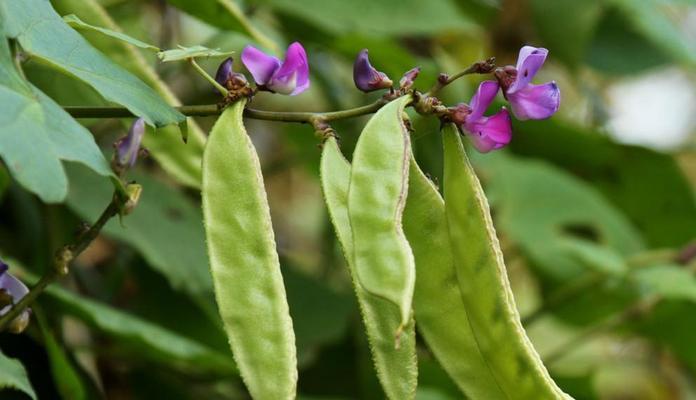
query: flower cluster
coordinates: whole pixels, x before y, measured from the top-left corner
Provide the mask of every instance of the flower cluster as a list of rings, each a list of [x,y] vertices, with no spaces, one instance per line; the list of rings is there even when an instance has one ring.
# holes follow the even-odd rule
[[[549,118],[558,110],[560,103],[560,90],[554,81],[539,85],[531,84],[532,80],[545,61],[549,50],[525,45],[520,51],[516,66],[497,67],[493,72],[496,79],[482,82],[469,103],[461,103],[448,109],[448,116],[471,140],[475,148],[482,153],[502,148],[513,138],[510,114],[504,106],[496,114],[489,116],[484,115],[500,90],[508,101],[513,115],[520,120]],[[296,95],[306,90],[309,86],[309,67],[305,51],[300,43],[294,42],[288,48],[283,61],[252,46],[246,46],[242,52],[241,59],[244,65],[254,78],[258,89],[286,95]],[[365,93],[388,88],[394,94],[393,81],[383,72],[379,71],[370,64],[367,48],[358,53],[354,63],[353,76],[355,86]],[[217,82],[231,90],[239,85],[248,87],[245,76],[232,72],[232,59],[227,59],[220,66],[216,75]],[[417,67],[406,72],[399,82],[399,93],[410,91],[421,69]],[[490,65],[489,69],[476,71],[480,73],[490,73],[494,65]]]
[[[23,283],[8,272],[9,267],[0,259],[0,317],[10,311],[11,307],[24,297],[30,291]],[[21,333],[28,325],[31,313],[29,309],[24,309],[8,326],[8,331],[15,333]]]

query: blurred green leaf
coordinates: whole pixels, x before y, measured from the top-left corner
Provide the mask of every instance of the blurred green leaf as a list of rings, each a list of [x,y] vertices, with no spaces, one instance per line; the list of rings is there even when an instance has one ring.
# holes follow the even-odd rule
[[[611,0],[610,3],[616,6],[632,24],[636,30],[652,43],[674,59],[691,67],[696,66],[696,47],[693,40],[689,40],[685,34],[680,31],[675,19],[668,16],[665,5],[657,0]]]
[[[635,30],[625,16],[613,8],[603,16],[598,25],[583,61],[590,66],[608,74],[620,75],[635,74],[667,63],[669,59],[661,49],[649,41]]]
[[[264,29],[260,29],[254,21],[246,15],[240,1],[236,0],[199,0],[195,2],[187,0],[167,0],[167,2],[209,24],[226,30],[239,31],[247,34],[261,45],[272,51],[277,53],[279,49],[276,43],[267,34]]]
[[[635,270],[632,275],[639,286],[649,294],[655,294],[667,299],[676,300],[690,300],[696,302],[696,278],[692,272],[683,266],[673,265],[656,265]]]
[[[160,49],[153,45],[146,43],[121,32],[114,31],[106,28],[91,25],[83,21],[75,14],[71,14],[63,17],[63,20],[71,26],[76,29],[93,30],[101,33],[115,39],[120,40],[137,47],[158,52]]]
[[[693,301],[664,301],[659,303],[653,311],[644,319],[634,324],[633,329],[639,333],[646,336],[658,344],[664,345],[671,350],[672,354],[685,362],[692,372],[696,370],[696,346],[694,346],[694,332],[696,332],[696,307]]]
[[[179,46],[178,49],[165,50],[157,53],[158,58],[163,62],[179,61],[199,57],[225,57],[234,54],[234,52],[223,52],[218,49],[210,49],[200,45],[189,47]]]
[[[205,139],[205,135],[192,118],[188,120],[189,139],[186,144],[181,140],[179,130],[173,126],[167,126],[159,129],[156,135],[146,135],[143,139],[143,144],[164,169],[181,183],[190,187],[199,188],[201,179],[201,161]],[[100,34],[87,35],[90,43],[120,65],[141,79],[147,84],[154,88],[159,95],[170,104],[175,105],[181,104],[173,91],[160,79],[155,70],[135,47],[131,46],[124,42],[116,42]],[[52,0],[56,9],[65,14],[74,13],[88,23],[104,27],[114,31],[120,32],[121,28],[113,21],[105,9],[95,0]]]
[[[487,193],[495,211],[499,229],[525,251],[547,278],[564,281],[577,276],[585,271],[583,264],[568,256],[564,237],[587,239],[624,255],[629,255],[644,248],[642,238],[626,218],[610,204],[591,186],[554,166],[539,161],[523,160],[501,153],[478,157],[477,165],[481,170]]]
[[[15,389],[23,392],[33,399],[36,400],[36,395],[27,376],[27,372],[21,362],[6,356],[0,350],[0,393],[4,387],[5,388]]]
[[[43,310],[38,310],[35,314],[41,333],[48,357],[52,376],[58,390],[61,396],[64,400],[81,400],[86,399],[87,394],[78,373],[65,352],[51,331],[43,315]]]
[[[258,0],[258,4],[266,4],[284,13],[305,21],[328,33],[336,35],[358,32],[362,34],[375,36],[382,35],[421,35],[437,33],[448,31],[469,31],[475,29],[475,24],[458,10],[449,0],[431,0],[427,2],[427,6],[419,0],[384,0],[380,1],[362,0],[345,1],[341,0],[305,0],[300,4],[292,0]]]
[[[348,295],[339,294],[317,281],[289,268],[284,268],[282,272],[295,333],[300,365],[309,361],[318,347],[335,342],[342,338],[348,327],[349,320],[354,311],[354,303]]]
[[[213,351],[197,342],[144,320],[113,308],[105,304],[91,300],[55,286],[47,288],[46,294],[52,299],[52,306],[57,306],[65,312],[83,321],[104,334],[117,340],[118,344],[127,347],[131,355],[146,359],[150,359],[168,365],[173,365],[200,371],[207,371],[222,375],[236,374],[236,368],[231,356]]]
[[[108,164],[96,145],[89,131],[80,125],[52,100],[22,78],[13,65],[7,41],[3,39],[0,43],[0,101],[3,105],[3,111],[0,115],[0,153],[15,179],[46,202],[59,202],[66,197],[68,184],[61,160],[76,161],[84,164],[103,176],[111,176],[112,174]],[[107,187],[109,181],[103,180]]]
[[[603,8],[601,0],[588,0],[584,1],[568,0],[532,0],[530,4],[535,27],[545,46],[557,57],[562,60],[572,69],[579,68],[602,12]]]
[[[201,212],[180,192],[144,174],[134,174],[133,178],[144,187],[138,205],[132,214],[120,221],[113,219],[105,227],[103,232],[138,249],[153,268],[164,275],[175,289],[182,289],[196,297],[212,293],[212,282],[208,268]],[[71,187],[67,199],[67,205],[86,221],[95,221],[111,197],[111,189],[94,174],[83,168],[71,168],[67,169],[74,183]]]
[[[680,167],[670,155],[639,147],[614,143],[601,133],[551,119],[543,121],[526,121],[514,124],[516,135],[510,146],[518,154],[543,158],[573,173],[598,189],[617,207],[624,211],[652,247],[680,247],[693,239],[696,216],[696,203],[693,190]]]
[[[21,362],[6,356],[0,351],[0,389],[7,388],[15,389],[23,392],[35,400],[36,396],[29,380],[25,369]]]
[[[571,257],[575,257],[576,259],[595,271],[612,276],[621,276],[628,272],[628,268],[623,258],[612,249],[604,246],[600,246],[590,241],[575,238],[573,239],[565,239],[561,241],[561,246]]]
[[[7,36],[16,38],[29,55],[57,69],[74,76],[88,83],[107,99],[123,105],[135,114],[144,118],[150,125],[159,126],[181,122],[186,118],[167,104],[149,87],[137,78],[121,68],[95,49],[76,32],[67,25],[54,10],[48,0],[25,0],[20,2],[12,1],[0,3],[0,12],[5,22],[5,32]]]

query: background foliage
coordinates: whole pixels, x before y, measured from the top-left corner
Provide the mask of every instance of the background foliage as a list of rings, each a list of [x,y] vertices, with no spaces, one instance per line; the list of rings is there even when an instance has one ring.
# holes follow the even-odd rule
[[[307,47],[312,75],[311,90],[296,98],[260,94],[252,101],[255,108],[285,110],[329,110],[364,104],[373,99],[354,89],[350,73],[355,53],[367,46],[373,65],[395,79],[416,64],[424,69],[415,86],[425,90],[441,71],[454,72],[476,60],[496,55],[499,65],[513,64],[519,47],[526,43],[549,48],[550,57],[539,81],[556,79],[563,92],[562,110],[549,121],[517,123],[510,149],[472,158],[489,197],[523,323],[554,378],[564,390],[577,399],[686,399],[696,397],[696,280],[678,256],[696,237],[696,132],[694,86],[696,71],[696,4],[689,0],[438,0],[424,1],[310,0],[166,0],[52,0],[55,15],[43,0],[32,0],[34,15],[16,11],[18,1],[0,1],[0,15],[19,16],[2,20],[2,32],[15,37],[28,55],[23,67],[31,86],[0,65],[0,250],[3,260],[24,270],[28,281],[48,267],[56,248],[70,241],[81,221],[93,221],[112,195],[108,168],[86,136],[91,133],[106,156],[132,120],[79,120],[90,131],[77,138],[66,136],[75,122],[57,105],[108,105],[111,100],[137,111],[154,124],[180,123],[183,117],[165,104],[211,104],[219,100],[209,85],[185,63],[159,63],[155,54],[85,29],[74,31],[59,18],[72,13],[85,23],[122,31],[163,49],[197,45],[237,52],[250,42],[276,52],[298,39]],[[132,398],[213,399],[246,398],[215,308],[204,242],[199,187],[203,142],[215,118],[188,119],[189,144],[183,145],[175,124],[146,135],[145,144],[153,155],[128,176],[145,187],[141,201],[133,216],[111,221],[100,237],[77,261],[68,278],[41,297],[34,309],[37,320],[23,336],[0,334],[0,386],[7,397],[128,399]],[[309,126],[250,121],[246,124],[260,155],[298,347],[301,399],[381,398],[345,263],[323,204],[319,180],[319,142]],[[436,182],[442,180],[442,155],[437,121],[414,116],[414,151],[420,164]],[[461,395],[423,343],[419,342],[419,399],[461,399]],[[350,155],[365,119],[335,122],[344,153]],[[449,105],[468,99],[481,78],[471,77],[446,90],[443,96]],[[625,108],[636,96],[639,120],[652,129],[647,139],[631,132],[645,129],[620,121],[637,117]],[[62,47],[75,47],[74,58],[60,59]],[[60,122],[66,131],[49,131],[47,119]],[[635,308],[654,296],[661,298],[654,306]],[[200,62],[212,74],[219,60]],[[36,18],[51,22],[26,32]],[[26,118],[14,118],[24,106],[28,111]]]

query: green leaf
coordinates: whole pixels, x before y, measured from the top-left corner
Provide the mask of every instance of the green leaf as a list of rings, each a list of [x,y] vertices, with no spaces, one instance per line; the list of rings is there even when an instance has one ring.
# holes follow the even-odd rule
[[[257,25],[252,19],[247,16],[237,0],[201,0],[194,2],[187,0],[167,0],[167,2],[209,24],[223,29],[243,32],[255,40],[261,45],[277,53],[279,49],[276,43],[261,29]]]
[[[123,33],[105,28],[91,25],[83,21],[75,14],[71,14],[63,17],[63,20],[75,29],[92,30],[98,32],[115,39],[120,40],[134,46],[148,50],[151,50],[157,52],[161,51],[161,49],[153,45],[144,42]]]
[[[575,257],[568,257],[565,239],[571,238],[589,240],[625,256],[635,253],[645,247],[638,232],[622,214],[608,203],[593,187],[561,170],[540,161],[520,160],[503,153],[480,156],[477,163],[486,179],[487,192],[496,210],[496,219],[501,230],[530,257],[543,277],[555,281],[567,281],[586,271],[585,265]],[[543,207],[531,207],[528,205],[538,203],[543,198]]]
[[[639,1],[631,0],[611,0],[610,3],[616,6],[643,36],[674,59],[689,66],[696,66],[696,46],[694,46],[693,40],[688,40],[686,35],[679,31],[675,20],[667,15],[665,6],[658,1],[654,0],[643,0]]]
[[[112,219],[103,230],[107,235],[129,244],[138,250],[153,268],[165,276],[174,289],[182,289],[195,297],[205,296],[212,293],[212,282],[207,264],[205,248],[205,239],[200,210],[178,190],[141,173],[135,173],[130,176],[143,187],[139,202],[132,214],[122,220]],[[86,221],[95,221],[112,196],[112,191],[106,183],[84,168],[67,168],[72,183],[67,200],[68,206]]]
[[[628,268],[622,256],[610,248],[598,245],[590,241],[579,239],[572,239],[562,239],[561,244],[562,248],[567,252],[570,257],[575,257],[579,261],[590,268],[600,273],[619,277],[624,275],[628,272]]]
[[[649,294],[655,294],[671,300],[688,300],[696,302],[696,279],[692,271],[682,266],[674,265],[657,265],[654,266],[636,269],[632,274],[632,278],[636,281],[641,288]]]
[[[187,144],[181,140],[179,130],[173,126],[168,126],[158,129],[157,135],[146,135],[143,140],[143,144],[165,170],[181,183],[194,188],[200,188],[201,176],[201,163],[205,139],[205,135],[193,119],[188,122],[189,137]],[[169,87],[159,78],[156,72],[136,48],[124,42],[115,42],[102,35],[91,35],[89,39],[91,44],[103,52],[110,58],[154,88],[157,93],[170,104],[179,106],[180,102]],[[117,32],[122,31],[110,17],[104,8],[95,0],[55,0],[51,3],[63,14],[74,13],[88,23],[104,27]]]
[[[5,32],[8,37],[16,38],[31,58],[42,62],[86,82],[107,99],[124,106],[136,115],[143,117],[150,125],[159,126],[181,122],[185,117],[167,104],[149,87],[133,75],[119,67],[93,47],[76,32],[67,25],[53,9],[47,0],[25,0],[20,2],[12,1],[0,3],[0,12],[5,22]]]
[[[195,370],[202,370],[224,375],[230,375],[235,374],[236,368],[233,361],[229,355],[222,354],[210,349],[195,341],[130,314],[113,308],[105,304],[91,300],[55,286],[47,288],[46,293],[50,298],[50,307],[56,306],[66,313],[79,319],[106,335],[115,339],[135,356],[159,362],[168,365],[172,365]]]
[[[370,119],[359,137],[353,156],[348,204],[354,251],[354,259],[357,281],[371,294],[385,298],[396,305],[401,313],[403,327],[411,321],[413,293],[415,284],[415,265],[412,252],[402,230],[401,219],[407,193],[410,152],[410,137],[403,122],[405,106],[412,100],[410,96],[404,96],[384,106]]]
[[[466,396],[473,399],[505,399],[505,392],[499,385],[480,349],[470,323],[468,313],[458,284],[448,232],[444,201],[435,187],[412,159],[409,177],[409,191],[403,218],[405,232],[414,253],[417,277],[414,298],[414,310],[418,328],[429,347],[442,366]]]
[[[696,219],[696,203],[694,192],[681,167],[672,156],[641,147],[614,143],[602,132],[586,129],[552,119],[541,121],[525,121],[514,126],[514,130],[519,133],[511,144],[513,151],[522,155],[539,157],[567,170],[596,188],[616,207],[623,211],[635,226],[639,228],[647,243],[653,247],[672,247],[683,246],[694,237],[693,223]],[[623,228],[614,235],[619,240],[621,231],[628,232],[628,237],[620,241],[635,242],[636,230]],[[580,206],[575,200],[565,196],[559,188],[557,196],[562,196]],[[636,247],[635,246],[614,246],[620,249],[628,249]],[[605,224],[598,217],[596,224]],[[611,217],[606,223],[615,219]]]
[[[225,110],[213,127],[206,146],[203,162],[203,211],[210,264],[219,310],[236,360],[243,378],[252,396],[259,399],[290,399],[295,397],[297,377],[297,366],[294,332],[285,293],[258,156],[244,127],[242,117],[246,101],[239,101]]]
[[[74,120],[59,106],[48,97],[30,84],[23,80],[13,65],[7,41],[3,39],[0,43],[0,101],[3,105],[3,111],[0,115],[0,155],[16,180],[29,190],[35,193],[45,202],[60,202],[66,197],[68,184],[61,160],[81,162],[103,176],[113,176],[107,162],[88,131]]]
[[[203,57],[225,57],[234,54],[234,52],[222,52],[218,49],[210,49],[200,45],[195,45],[197,46],[187,47],[181,46],[177,49],[166,50],[156,53],[161,62],[167,62],[185,60],[190,58]]]
[[[448,230],[463,301],[466,307],[473,332],[480,349],[499,385],[506,392],[507,398],[524,399],[562,399],[567,397],[550,377],[539,356],[529,340],[521,324],[509,283],[500,247],[492,223],[488,204],[477,177],[469,163],[456,127],[449,123],[443,130],[444,154],[444,193]]]
[[[7,388],[15,389],[24,392],[33,399],[36,400],[36,395],[30,383],[25,369],[21,362],[6,356],[0,351],[0,389]]]
[[[580,63],[584,58],[588,46],[603,10],[602,3],[597,0],[576,1],[572,0],[534,0],[529,3],[536,29],[545,46],[552,52],[553,56],[563,60],[569,67],[574,68],[580,67]]]
[[[345,1],[341,0],[305,0],[300,7],[294,0],[264,0],[259,3],[267,4],[282,12],[307,22],[330,34],[338,35],[356,32],[373,36],[388,35],[392,36],[403,35],[422,35],[438,33],[449,31],[471,31],[475,29],[474,23],[464,15],[448,0],[429,0],[426,7],[420,0],[384,0],[380,1],[362,0]]]
[[[320,168],[322,189],[329,213],[348,265],[364,323],[374,364],[379,380],[388,399],[412,399],[416,388],[418,371],[416,361],[414,323],[403,330],[398,348],[394,344],[394,332],[401,326],[401,314],[399,309],[389,301],[371,294],[358,282],[357,273],[354,261],[354,249],[348,209],[348,197],[351,175],[351,166],[341,153],[335,138],[330,138],[324,143]]]
[[[43,316],[42,310],[38,310],[35,314],[40,328],[43,341],[49,361],[53,380],[61,396],[65,400],[82,400],[88,398],[85,389],[78,373],[71,362],[64,350],[55,338]]]

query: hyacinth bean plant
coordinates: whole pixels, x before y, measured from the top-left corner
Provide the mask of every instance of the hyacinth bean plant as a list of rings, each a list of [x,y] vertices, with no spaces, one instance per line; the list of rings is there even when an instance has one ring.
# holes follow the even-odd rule
[[[112,192],[97,219],[79,228],[69,243],[58,247],[50,267],[37,276],[8,258],[0,262],[0,333],[21,334],[36,323],[43,335],[51,335],[45,309],[36,301],[47,296],[107,330],[118,331],[116,310],[100,312],[98,303],[77,300],[59,284],[68,280],[74,260],[96,243],[112,218],[124,222],[143,216],[141,197],[151,189],[135,168],[154,159],[175,180],[199,193],[209,268],[187,271],[173,285],[204,292],[193,284],[198,273],[211,282],[215,302],[193,296],[224,330],[234,359],[221,353],[209,358],[204,347],[180,338],[132,333],[128,340],[134,343],[160,342],[156,357],[180,357],[203,370],[239,376],[250,398],[262,400],[298,398],[298,368],[309,356],[299,352],[298,312],[292,301],[269,203],[255,135],[255,120],[304,125],[314,130],[320,156],[319,179],[329,222],[344,257],[367,340],[359,345],[369,352],[373,374],[387,399],[415,399],[419,389],[419,359],[433,357],[463,397],[474,399],[571,399],[553,379],[522,325],[486,196],[470,160],[493,156],[516,140],[518,126],[554,117],[562,102],[557,82],[535,83],[535,77],[550,55],[548,49],[521,43],[516,65],[498,65],[495,57],[476,60],[456,74],[439,73],[434,81],[425,81],[420,66],[412,65],[399,76],[389,76],[367,47],[354,55],[352,78],[359,95],[373,100],[361,106],[333,111],[288,111],[256,106],[260,99],[300,99],[315,83],[313,53],[296,40],[283,51],[261,32],[245,27],[256,40],[237,54],[199,46],[163,50],[118,31],[107,19],[93,26],[73,15],[62,18],[46,0],[7,0],[0,3],[0,122],[20,138],[10,147],[0,133],[0,155],[13,180],[46,202],[62,202],[68,194],[68,182],[61,161],[77,161],[96,173],[97,182],[109,182]],[[83,39],[75,28],[133,51],[154,52],[161,63],[184,62],[217,96],[216,104],[171,106],[174,97],[160,80],[125,71]],[[111,103],[104,106],[62,106],[38,89],[24,74],[27,59],[56,67],[86,84]],[[433,182],[413,152],[415,138],[425,135],[411,122],[415,117],[437,121],[440,142],[441,182]],[[131,128],[113,143],[109,163],[91,135],[76,119],[106,122],[127,117]],[[364,124],[348,159],[336,126],[345,119]],[[462,78],[476,76],[473,95],[449,104],[441,94]],[[188,117],[214,116],[215,121],[207,135]],[[0,378],[0,386],[12,386],[36,399],[35,388]],[[58,391],[66,398],[88,398],[84,391],[70,392],[68,383]],[[0,353],[0,368],[22,369]],[[201,61],[221,59],[216,71]],[[189,151],[199,151],[195,157],[179,157]],[[234,12],[235,2],[220,2]],[[29,149],[48,156],[34,157]],[[322,297],[313,299],[321,308]]]

